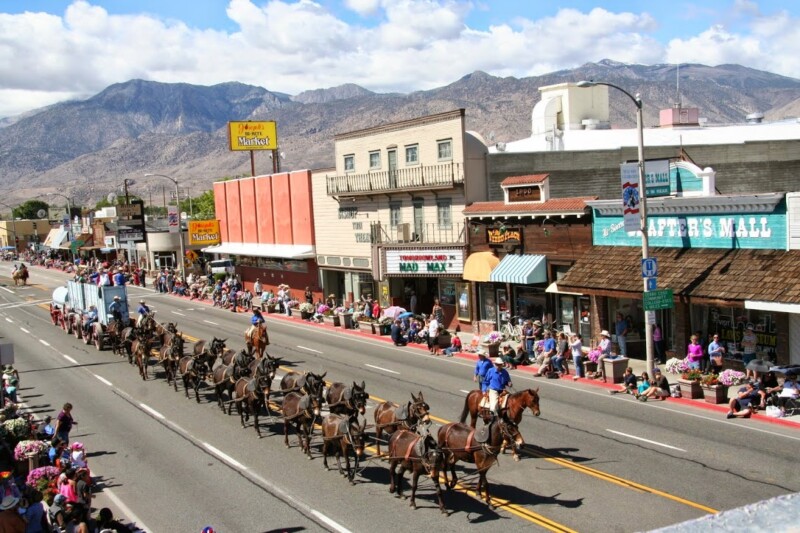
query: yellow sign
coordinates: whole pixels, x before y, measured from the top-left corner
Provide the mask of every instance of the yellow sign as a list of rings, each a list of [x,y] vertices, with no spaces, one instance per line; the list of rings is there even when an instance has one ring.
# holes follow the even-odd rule
[[[188,221],[189,245],[211,245],[221,243],[219,224],[219,220],[206,220],[202,221]]]
[[[277,140],[277,129],[275,121],[233,121],[228,123],[228,133],[230,150],[235,151],[264,150],[276,150],[278,145]]]

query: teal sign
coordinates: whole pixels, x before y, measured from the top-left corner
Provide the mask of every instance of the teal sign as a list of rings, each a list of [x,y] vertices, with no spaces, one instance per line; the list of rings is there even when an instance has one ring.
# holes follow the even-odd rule
[[[781,203],[772,213],[704,214],[656,216],[648,216],[647,220],[649,243],[651,247],[696,248],[749,249],[785,249],[787,241],[787,224],[785,203]],[[622,216],[601,216],[595,210],[593,225],[593,244],[598,245],[621,246],[641,246],[641,236],[639,231],[625,232]]]

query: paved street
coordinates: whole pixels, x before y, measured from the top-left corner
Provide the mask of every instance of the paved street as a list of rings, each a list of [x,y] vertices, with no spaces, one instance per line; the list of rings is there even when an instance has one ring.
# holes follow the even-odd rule
[[[220,531],[242,532],[293,528],[372,531],[381,526],[410,530],[530,530],[531,526],[560,531],[631,531],[655,528],[800,489],[795,463],[800,433],[794,428],[752,420],[727,420],[717,412],[671,402],[638,402],[629,396],[610,396],[604,388],[562,380],[535,379],[521,372],[511,372],[516,389],[540,387],[542,415],[537,419],[527,412],[520,427],[527,444],[522,462],[514,463],[507,453],[489,472],[491,493],[506,504],[494,512],[462,490],[445,495],[450,515],[445,520],[436,508],[430,480],[422,481],[416,512],[389,494],[386,463],[369,460],[353,486],[321,466],[319,431],[314,441],[314,460],[306,461],[290,434],[291,449],[283,447],[282,424],[262,418],[263,439],[258,440],[252,426],[242,429],[238,417],[220,413],[210,387],[203,388],[200,405],[167,387],[159,367],[151,367],[151,379],[144,383],[134,368],[110,351],[99,352],[51,325],[45,308],[52,289],[65,281],[63,273],[34,268],[31,272],[32,287],[15,288],[9,278],[11,263],[0,265],[0,333],[14,343],[24,399],[37,414],[55,414],[63,401],[72,401],[78,425],[74,437],[87,445],[93,473],[101,478],[101,485],[150,531],[198,531],[209,523]],[[465,392],[471,388],[472,362],[457,358],[435,358],[423,350],[395,347],[368,336],[267,316],[272,355],[285,358],[280,375],[291,369],[325,371],[329,381],[365,381],[371,398],[368,420],[377,400],[408,401],[411,392],[422,391],[439,424],[459,419]],[[146,297],[159,322],[172,321],[191,338],[227,337],[229,346],[240,349],[248,314],[237,314],[132,287],[130,302]],[[477,480],[470,465],[462,477],[467,488]]]

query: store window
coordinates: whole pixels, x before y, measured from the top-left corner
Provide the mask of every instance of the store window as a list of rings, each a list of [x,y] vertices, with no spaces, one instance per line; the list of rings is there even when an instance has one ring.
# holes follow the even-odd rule
[[[766,358],[772,361],[776,361],[777,337],[777,329],[776,318],[774,312],[707,306],[692,306],[692,315],[694,330],[699,330],[706,335],[720,334],[720,339],[724,344],[730,357],[734,359],[741,359],[743,350],[742,345],[742,340],[748,327],[752,327],[757,338],[756,352],[760,358]]]
[[[380,151],[374,151],[369,153],[369,161],[370,169],[372,170],[381,169],[381,155]]]
[[[389,202],[390,227],[395,228],[402,222],[401,214],[401,210],[402,202]]]
[[[154,263],[157,269],[164,268],[175,268],[176,263],[174,254],[171,252],[154,252]]]
[[[445,161],[451,161],[453,157],[452,156],[452,139],[443,140],[437,141],[437,149],[438,161],[442,162]]]
[[[452,200],[448,199],[437,200],[437,222],[440,229],[451,229],[452,225]]]
[[[405,147],[405,162],[407,166],[411,165],[415,165],[419,163],[418,145],[410,145]]]
[[[517,287],[515,290],[515,314],[521,318],[534,320],[541,319],[545,316],[546,308],[546,298],[543,289],[536,289],[528,287]]]
[[[494,287],[492,285],[480,284],[478,292],[479,294],[479,319],[485,321],[497,322],[497,310]]]
[[[354,155],[350,154],[351,155],[345,155],[343,161],[344,167],[344,171],[347,172],[353,172],[354,170]]]

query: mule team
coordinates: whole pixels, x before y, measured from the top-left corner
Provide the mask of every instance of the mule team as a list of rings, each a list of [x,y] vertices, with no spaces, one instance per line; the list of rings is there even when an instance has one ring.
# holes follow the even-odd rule
[[[219,408],[230,415],[235,404],[243,428],[252,415],[254,429],[261,439],[259,413],[264,409],[269,417],[274,407],[283,413],[284,444],[289,448],[289,428],[293,426],[301,450],[311,460],[311,440],[315,423],[321,421],[323,466],[328,469],[328,456],[335,455],[339,473],[353,483],[367,443],[366,405],[369,398],[365,383],[332,383],[326,387],[325,374],[289,372],[282,377],[278,390],[272,391],[272,384],[282,359],[272,357],[260,346],[253,346],[252,337],[245,337],[247,349],[238,353],[226,346],[226,339],[200,340],[194,344],[191,355],[184,355],[185,340],[174,324],[158,324],[150,314],[137,324],[124,328],[115,328],[110,340],[115,352],[137,366],[142,379],[147,380],[150,355],[156,355],[169,384],[177,391],[177,380],[180,375],[186,397],[193,391],[196,401],[200,402],[199,387],[206,382],[212,383]],[[377,405],[374,413],[376,454],[380,457],[384,435],[388,435],[388,455],[390,475],[390,493],[402,497],[402,479],[406,470],[412,471],[410,505],[416,509],[415,497],[420,475],[424,474],[433,480],[440,510],[446,514],[439,481],[441,472],[446,488],[451,489],[458,483],[454,465],[459,461],[476,464],[479,476],[476,492],[492,507],[486,474],[508,443],[512,446],[515,460],[519,460],[516,449],[524,443],[518,427],[525,409],[529,409],[534,416],[539,416],[538,389],[511,393],[499,417],[479,406],[481,393],[474,390],[467,396],[460,421],[446,424],[433,434],[429,407],[421,391],[403,406],[387,401]],[[320,421],[322,407],[326,402],[330,413]],[[279,406],[269,398],[274,394],[283,396]],[[483,427],[475,428],[478,416],[484,419]],[[464,423],[469,414],[471,418],[470,426]]]

